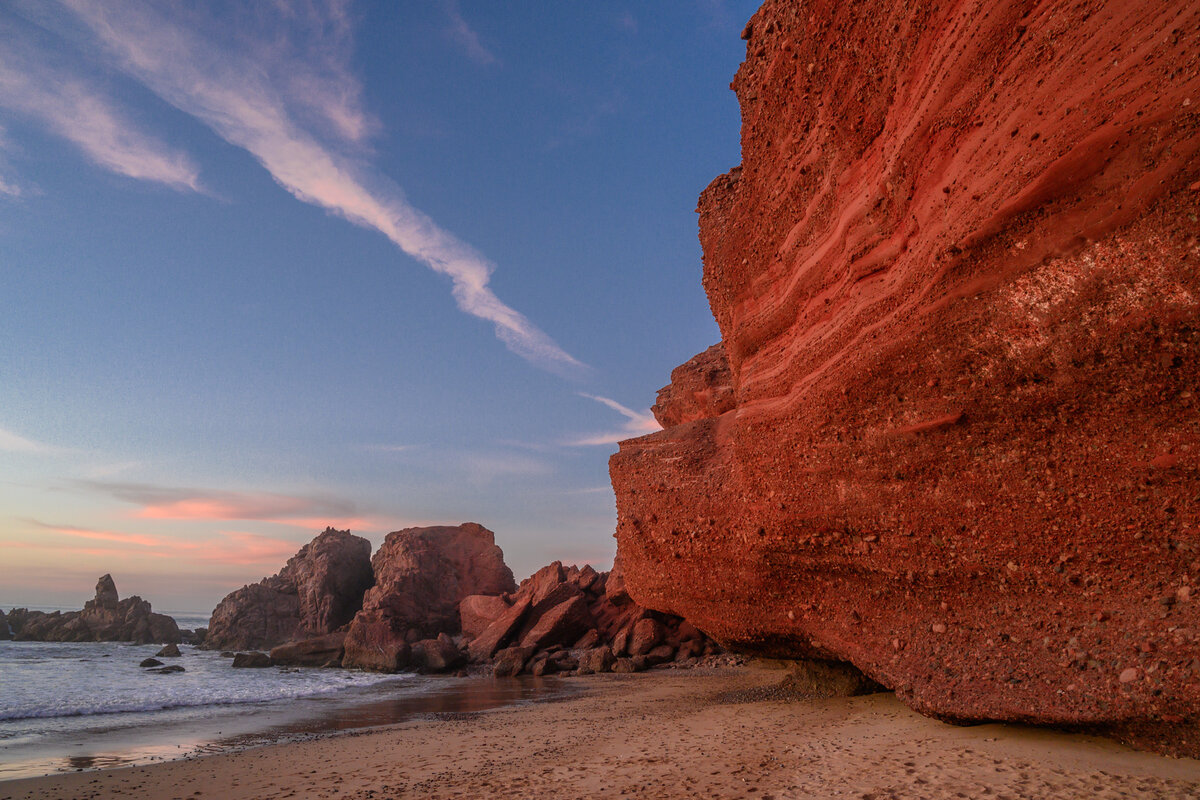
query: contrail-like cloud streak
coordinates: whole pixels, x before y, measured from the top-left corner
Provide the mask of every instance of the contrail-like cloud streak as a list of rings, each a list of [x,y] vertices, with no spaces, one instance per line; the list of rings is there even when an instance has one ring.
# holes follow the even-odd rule
[[[146,4],[106,0],[63,0],[117,59],[118,66],[175,107],[203,121],[225,140],[251,153],[284,188],[300,200],[317,205],[352,222],[382,233],[404,252],[451,280],[453,297],[461,310],[494,324],[496,335],[509,349],[535,365],[560,374],[582,373],[586,368],[525,317],[498,299],[488,285],[494,264],[408,203],[401,191],[380,179],[367,180],[355,161],[327,146],[301,124],[301,118],[319,108],[327,128],[349,145],[358,145],[368,123],[356,105],[359,90],[347,71],[326,70],[317,79],[293,50],[269,45],[222,47],[215,36],[205,35],[206,19],[177,19]],[[312,19],[289,19],[290,24],[346,34],[344,3],[305,5]],[[319,54],[329,63],[331,50],[321,49]],[[292,73],[311,79],[278,78]],[[312,91],[330,102],[315,102]]]
[[[0,106],[38,120],[55,134],[73,143],[93,162],[118,174],[135,179],[161,183],[175,189],[199,191],[198,169],[186,155],[171,148],[141,130],[129,119],[96,87],[78,77],[41,63],[18,42],[6,37],[0,37]],[[19,196],[19,191],[0,181],[0,192]]]
[[[609,398],[580,392],[579,396],[598,402],[627,418],[627,422],[618,430],[589,435],[570,440],[566,444],[577,446],[605,445],[614,444],[627,439],[634,438],[658,431],[663,429],[649,410],[641,412],[629,408]]]

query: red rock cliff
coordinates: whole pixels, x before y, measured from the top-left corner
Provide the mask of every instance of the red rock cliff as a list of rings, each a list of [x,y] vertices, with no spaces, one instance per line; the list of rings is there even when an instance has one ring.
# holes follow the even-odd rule
[[[1200,755],[1200,616],[1192,587],[1200,578],[1200,224],[1200,5],[1193,1],[982,0],[978,2],[771,2],[747,24],[747,58],[734,80],[743,116],[742,165],[714,181],[700,199],[705,285],[724,343],[677,370],[655,409],[667,430],[623,443],[610,464],[619,512],[617,537],[630,593],[639,604],[683,616],[730,647],[850,661],[920,711],[955,721],[1006,720],[1085,726],[1174,752]]]

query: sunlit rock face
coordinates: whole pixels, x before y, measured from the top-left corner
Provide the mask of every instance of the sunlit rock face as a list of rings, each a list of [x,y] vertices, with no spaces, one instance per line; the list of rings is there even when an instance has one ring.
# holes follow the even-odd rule
[[[350,621],[361,607],[364,593],[373,583],[370,542],[349,532],[328,528],[297,552],[276,575],[235,591],[225,597],[213,612],[204,645],[207,649],[267,649],[284,643],[329,634]]]
[[[469,595],[499,595],[516,590],[516,584],[491,531],[473,522],[460,525],[411,528],[389,533],[372,560],[376,582],[363,599],[362,609],[351,624],[345,644],[344,666],[392,672],[407,667],[410,643],[437,637],[439,633],[458,633],[461,625],[458,606]]]
[[[734,648],[788,656],[810,655],[851,662],[920,711],[950,720],[1008,720],[1085,726],[1164,750],[1200,756],[1200,499],[1200,158],[1200,4],[1186,0],[1141,3],[987,0],[970,4],[768,1],[746,27],[747,58],[732,84],[741,103],[743,164],[713,182],[699,200],[705,286],[724,346],[678,369],[654,410],[667,430],[623,443],[610,465],[619,511],[617,535],[629,593],[642,606],[680,615]]]

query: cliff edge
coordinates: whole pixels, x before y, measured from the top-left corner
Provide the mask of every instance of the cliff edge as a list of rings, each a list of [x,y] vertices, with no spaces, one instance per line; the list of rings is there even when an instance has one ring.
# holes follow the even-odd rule
[[[847,660],[923,713],[958,722],[1001,720],[1079,727],[1172,753],[1200,754],[1200,431],[1200,4],[1186,0],[1139,3],[991,0],[963,4],[768,0],[746,27],[747,57],[733,82],[742,110],[742,165],[715,180],[699,199],[704,284],[723,342],[677,370],[654,409],[665,431],[623,443],[609,465],[618,503],[617,539],[630,595],[645,607],[682,616],[729,647],[768,654]]]

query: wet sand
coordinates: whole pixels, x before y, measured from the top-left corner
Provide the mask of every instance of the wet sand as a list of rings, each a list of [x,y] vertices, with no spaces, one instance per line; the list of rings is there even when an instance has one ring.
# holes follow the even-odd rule
[[[0,783],[0,798],[309,798],[609,798],[613,797],[816,798],[1200,798],[1200,763],[1137,752],[1104,740],[1013,726],[953,727],[919,716],[887,694],[820,700],[785,699],[766,689],[781,679],[781,672],[750,666],[723,670],[609,675],[571,679],[583,693],[557,702],[509,706],[479,713],[434,715],[383,728],[153,765]]]

